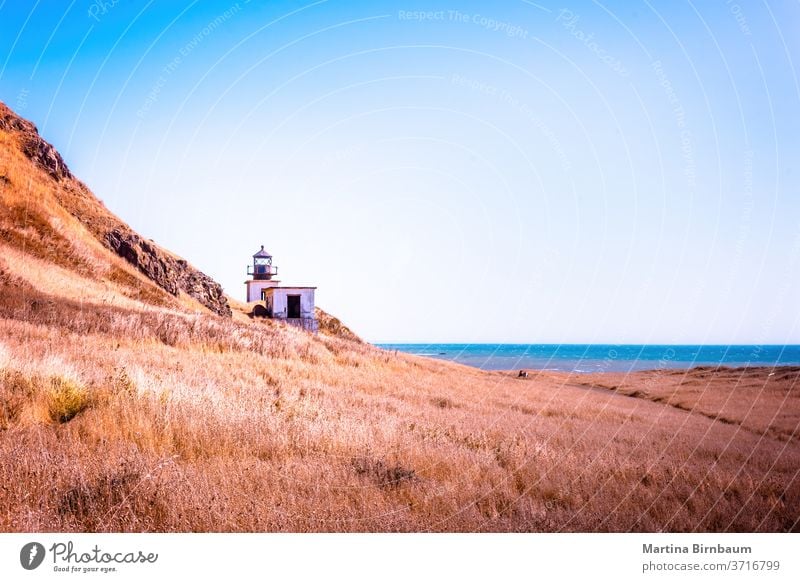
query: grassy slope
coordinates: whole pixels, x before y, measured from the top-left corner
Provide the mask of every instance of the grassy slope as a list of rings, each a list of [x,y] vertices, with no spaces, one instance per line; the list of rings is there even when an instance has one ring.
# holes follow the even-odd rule
[[[82,201],[83,216],[99,223],[117,221],[79,182],[70,179],[56,180],[22,153],[22,137],[16,133],[0,130],[0,248],[3,271],[38,288],[50,289],[60,297],[85,301],[91,304],[103,305],[109,302],[129,305],[171,307],[193,307],[199,310],[203,307],[187,297],[174,298],[145,277],[125,261],[111,252],[61,204],[60,200]]]
[[[93,313],[83,320],[66,326],[2,320],[2,413],[0,417],[0,530],[258,531],[447,530],[785,530],[796,526],[800,501],[797,443],[768,438],[662,404],[571,386],[556,375],[522,382],[510,376],[382,352],[364,344],[287,330],[255,327],[203,316],[145,321],[137,314]]]
[[[52,190],[63,187],[20,154],[10,136],[0,133],[0,424],[0,531],[320,531],[757,530],[795,530],[800,512],[800,451],[788,410],[797,410],[796,381],[773,386],[763,377],[763,391],[781,391],[783,405],[774,409],[780,434],[713,420],[706,410],[714,400],[703,401],[703,415],[684,410],[664,400],[626,397],[627,387],[551,374],[527,380],[379,350],[342,337],[310,335],[269,323],[216,317],[186,298],[172,298],[98,243],[83,226],[59,206]],[[63,252],[53,265],[47,243],[55,238]]]

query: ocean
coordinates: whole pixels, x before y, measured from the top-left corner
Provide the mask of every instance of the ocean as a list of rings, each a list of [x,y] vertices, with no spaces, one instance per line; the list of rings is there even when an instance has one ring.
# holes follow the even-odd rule
[[[452,361],[486,370],[540,369],[545,370],[587,373],[602,372],[625,372],[666,368],[679,369],[701,366],[800,366],[800,345],[729,345],[618,345],[582,344],[376,344],[381,348]]]

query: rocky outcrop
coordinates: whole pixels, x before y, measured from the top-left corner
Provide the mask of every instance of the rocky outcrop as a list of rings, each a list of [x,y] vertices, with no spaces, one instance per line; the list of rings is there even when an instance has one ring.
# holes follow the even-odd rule
[[[129,230],[117,228],[106,233],[104,243],[116,253],[127,261],[163,289],[174,296],[183,291],[216,314],[226,317],[231,317],[231,310],[221,286],[208,276],[190,266],[187,261],[170,256],[155,245]]]
[[[363,343],[361,339],[346,326],[337,318],[317,307],[314,312],[318,323],[318,331],[328,335],[334,336],[360,343]]]
[[[71,179],[73,176],[57,150],[40,136],[36,127],[33,123],[21,118],[15,114],[4,104],[0,103],[0,128],[9,131],[14,131],[20,135],[22,150],[24,154],[42,168],[56,180]]]

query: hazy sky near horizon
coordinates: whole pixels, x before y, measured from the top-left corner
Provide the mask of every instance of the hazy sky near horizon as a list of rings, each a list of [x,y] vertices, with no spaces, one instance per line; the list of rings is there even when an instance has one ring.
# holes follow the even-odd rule
[[[465,2],[128,1],[0,2],[0,99],[32,122],[106,205],[145,236],[182,255],[242,300],[246,267],[261,243],[273,254],[284,284],[317,284],[317,305],[337,315],[367,340],[427,342],[800,343],[800,80],[800,4],[793,2]]]

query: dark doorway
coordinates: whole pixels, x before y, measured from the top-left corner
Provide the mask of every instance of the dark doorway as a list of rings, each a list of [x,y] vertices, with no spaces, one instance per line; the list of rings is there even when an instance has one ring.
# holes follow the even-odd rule
[[[300,295],[287,295],[287,318],[301,318],[301,299]]]

